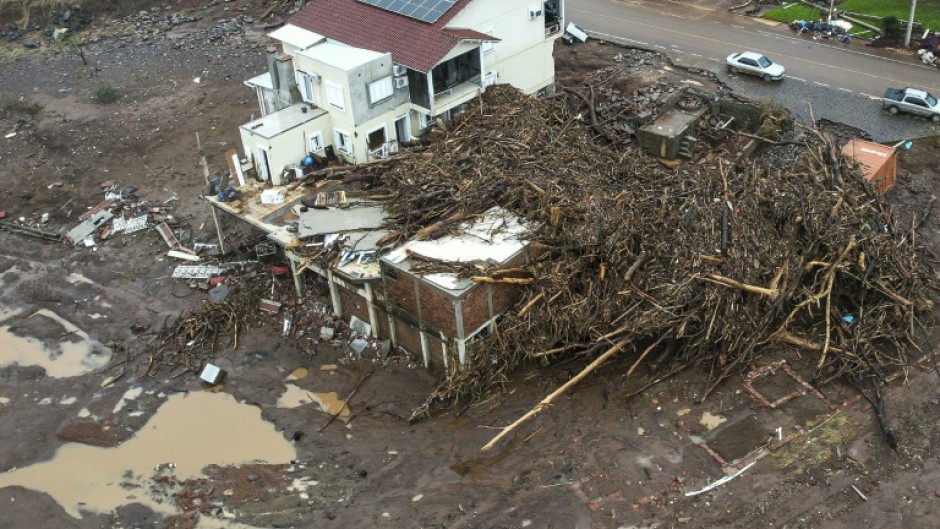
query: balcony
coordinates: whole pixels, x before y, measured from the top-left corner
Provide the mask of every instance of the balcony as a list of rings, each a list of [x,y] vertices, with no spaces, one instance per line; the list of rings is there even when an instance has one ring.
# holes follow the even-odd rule
[[[439,114],[468,101],[480,95],[481,89],[480,76],[478,75],[468,80],[446,89],[435,93],[432,104],[433,115]]]

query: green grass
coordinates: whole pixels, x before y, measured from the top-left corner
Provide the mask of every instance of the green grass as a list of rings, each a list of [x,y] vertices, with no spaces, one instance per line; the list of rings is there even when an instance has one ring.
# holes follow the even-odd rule
[[[867,14],[880,17],[894,16],[905,22],[909,16],[910,0],[846,0],[836,5],[836,9],[857,13]],[[825,16],[822,12],[800,3],[795,2],[781,7],[774,8],[762,16],[767,19],[787,23],[797,20],[819,20]],[[915,20],[927,28],[934,30],[940,30],[940,0],[919,0],[915,14]],[[868,22],[877,23],[870,20],[864,20]]]
[[[911,0],[846,0],[837,5],[837,9],[846,11],[883,17],[894,16],[903,21],[908,20]],[[926,27],[935,30],[940,30],[940,0],[919,0],[915,13],[915,20]]]
[[[788,23],[798,20],[819,20],[822,14],[817,10],[805,5],[797,3],[793,3],[786,7],[778,7],[771,10],[764,14],[762,18]]]
[[[112,103],[118,99],[118,94],[117,90],[110,81],[102,81],[95,91],[94,98],[98,100],[101,103],[107,104]]]

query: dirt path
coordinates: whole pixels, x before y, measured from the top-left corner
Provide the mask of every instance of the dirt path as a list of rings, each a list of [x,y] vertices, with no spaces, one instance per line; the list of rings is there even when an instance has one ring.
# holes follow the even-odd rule
[[[182,482],[167,467],[141,479],[166,501],[191,507],[212,505],[210,516],[266,527],[526,527],[585,528],[650,527],[929,528],[940,515],[940,482],[937,374],[926,365],[909,368],[909,385],[895,384],[890,388],[890,418],[901,442],[898,452],[886,447],[871,413],[844,388],[825,388],[823,398],[804,393],[777,410],[762,409],[736,379],[703,403],[695,404],[703,374],[691,371],[632,398],[644,378],[624,379],[631,358],[609,364],[491,454],[478,451],[496,432],[578,371],[574,365],[520,372],[506,394],[411,425],[406,420],[434,384],[434,377],[398,356],[383,364],[374,352],[357,361],[330,342],[296,344],[281,338],[275,318],[246,334],[237,347],[225,346],[216,362],[229,373],[223,391],[251,405],[298,451],[294,463],[206,469],[207,480]],[[50,231],[73,227],[78,216],[103,198],[101,182],[136,187],[139,198],[164,205],[199,238],[214,237],[209,211],[197,198],[203,184],[195,140],[197,131],[213,168],[225,150],[238,147],[237,127],[257,112],[254,94],[240,83],[263,70],[263,32],[256,2],[216,2],[208,8],[186,1],[179,10],[201,17],[144,40],[132,20],[119,26],[98,22],[101,38],[85,50],[95,72],[74,55],[37,49],[0,63],[0,99],[38,103],[43,108],[35,115],[5,108],[0,114],[0,137],[0,210]],[[93,355],[120,364],[126,353],[140,351],[169,318],[200,304],[206,295],[171,280],[163,241],[152,231],[115,238],[93,250],[38,242],[0,231],[0,310],[21,309],[0,321],[13,334],[55,343],[71,333],[37,311],[48,309],[85,332]],[[0,367],[0,470],[22,468],[54,457],[59,449],[76,441],[109,447],[131,439],[172,395],[204,388],[195,377],[140,376],[148,361],[141,355],[121,380],[101,386],[116,370],[55,378],[34,367]],[[18,487],[0,488],[0,529],[34,527],[188,527],[193,519],[159,514],[133,501],[113,512],[75,518],[49,495]],[[890,198],[908,206],[898,214],[923,216],[937,190],[935,149],[926,140],[901,157],[903,184]],[[789,441],[728,484],[696,497],[684,496],[724,476],[721,461],[732,463],[778,441],[778,426]],[[367,373],[373,373],[351,400],[351,422],[336,421],[318,432],[329,417],[311,402],[315,393],[341,401]],[[567,63],[593,68],[611,65],[615,54],[609,47],[581,48]],[[797,380],[782,370],[754,384],[763,395],[787,395]],[[105,79],[118,88],[119,100],[104,106],[90,97]],[[796,374],[805,373],[813,360],[781,356]],[[293,408],[281,402],[294,387],[309,402]],[[933,214],[925,228],[935,248],[940,227]],[[254,242],[253,235],[232,225],[232,238]],[[277,290],[290,290],[289,282],[275,280]],[[200,443],[184,436],[179,443]]]

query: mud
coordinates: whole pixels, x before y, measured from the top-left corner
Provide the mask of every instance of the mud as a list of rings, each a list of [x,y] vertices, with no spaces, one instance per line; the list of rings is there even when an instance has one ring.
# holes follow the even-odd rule
[[[799,394],[772,410],[764,406],[736,379],[698,403],[707,372],[688,372],[632,397],[655,373],[622,376],[636,358],[625,357],[604,367],[490,454],[479,450],[500,428],[516,419],[578,370],[579,366],[531,367],[515,375],[505,393],[472,404],[460,403],[414,425],[406,420],[436,382],[433,375],[404,363],[349,362],[344,351],[326,342],[304,347],[281,338],[275,325],[250,330],[235,348],[220,349],[214,362],[228,372],[220,394],[209,393],[194,375],[144,377],[149,358],[139,352],[168,319],[202,302],[206,294],[170,279],[163,241],[151,231],[112,238],[95,251],[34,241],[0,231],[0,340],[29,343],[24,357],[13,362],[6,346],[0,354],[0,528],[187,527],[239,523],[268,527],[508,528],[773,527],[838,529],[857,526],[932,528],[940,516],[940,443],[938,377],[929,362],[914,366],[888,387],[889,417],[902,443],[896,452],[885,445],[872,412],[845,387],[828,384],[819,395]],[[0,109],[0,130],[18,134],[0,142],[0,211],[35,222],[48,211],[50,231],[73,226],[79,215],[100,201],[102,180],[136,186],[143,199],[170,203],[198,241],[215,237],[210,212],[197,198],[203,181],[194,134],[198,132],[212,169],[222,167],[222,152],[238,144],[237,127],[256,113],[254,94],[240,82],[263,71],[263,30],[257,25],[224,46],[193,50],[174,48],[170,42],[104,41],[87,49],[95,71],[68,53],[18,54],[16,60],[0,59],[0,98],[27,96],[44,107],[35,117]],[[930,213],[933,196],[940,196],[935,140],[923,140],[901,155],[899,185],[888,196],[901,225],[924,222],[918,235],[935,253],[940,242],[940,217]],[[559,47],[559,77],[585,75],[585,69],[612,66],[618,50],[609,44]],[[55,376],[56,361],[39,358],[92,341],[105,362],[73,376]],[[754,380],[753,389],[767,399],[782,399],[802,387],[790,374]],[[212,6],[187,0],[174,7],[200,9],[207,23],[231,15],[223,8],[246,8],[257,17],[265,8],[258,2],[227,2]],[[760,456],[756,464],[733,481],[695,498],[684,496],[727,475],[741,459]],[[175,415],[177,436],[159,441],[153,428],[174,405],[188,406]],[[112,105],[97,104],[90,95],[102,79],[112,80],[122,96]],[[683,74],[653,61],[640,78],[674,83]],[[795,375],[810,377],[815,360],[780,351]],[[226,219],[229,242],[251,244],[258,235]],[[344,408],[339,407],[365,373],[373,373]],[[71,334],[61,321],[36,312],[52,312],[88,337]],[[122,488],[125,468],[139,487]],[[338,409],[345,416],[318,431]],[[144,445],[162,448],[131,454]]]

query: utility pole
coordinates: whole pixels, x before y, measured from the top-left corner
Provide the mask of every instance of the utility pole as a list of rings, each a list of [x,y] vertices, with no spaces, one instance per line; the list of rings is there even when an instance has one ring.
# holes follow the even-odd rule
[[[831,24],[832,23],[832,19],[834,8],[834,4],[835,0],[830,0],[830,6],[828,12],[827,23]]]
[[[910,47],[913,26],[917,0],[911,0],[911,6],[907,25],[904,44],[906,48]]]

